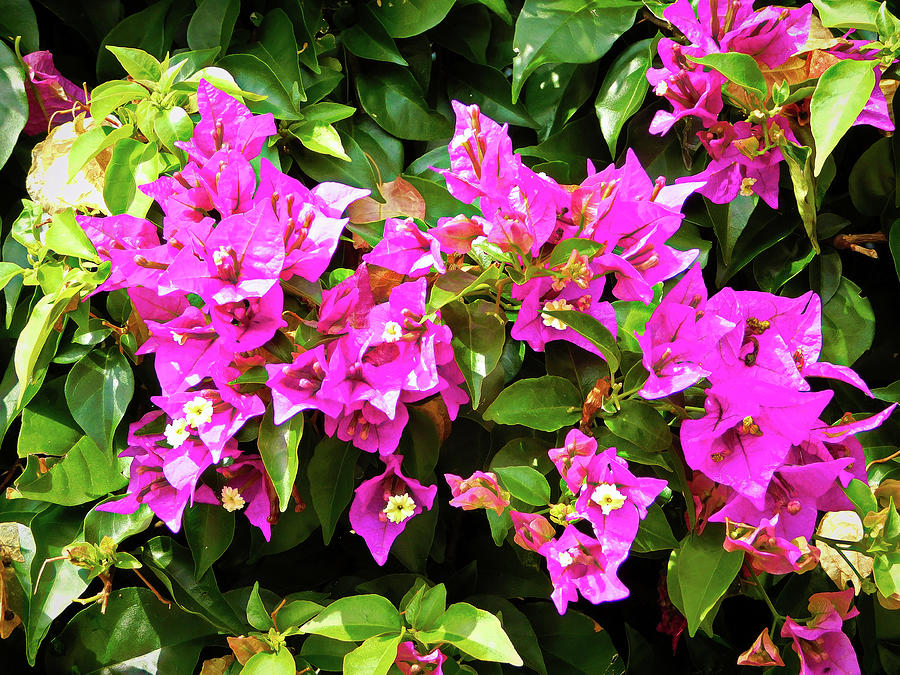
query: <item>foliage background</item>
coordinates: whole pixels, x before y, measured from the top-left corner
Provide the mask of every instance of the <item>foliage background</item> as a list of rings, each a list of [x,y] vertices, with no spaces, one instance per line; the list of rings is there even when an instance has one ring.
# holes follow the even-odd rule
[[[683,124],[662,138],[647,134],[648,121],[665,102],[650,94],[643,73],[652,60],[663,4],[628,0],[352,2],[200,0],[137,2],[114,0],[4,0],[0,20],[3,36],[22,34],[23,52],[48,48],[65,76],[88,87],[126,75],[106,45],[137,47],[161,59],[170,51],[210,49],[208,61],[229,70],[241,88],[267,96],[250,108],[276,114],[280,137],[274,148],[284,170],[311,183],[332,179],[378,192],[401,174],[425,198],[427,223],[467,210],[449,194],[430,166],[448,166],[446,144],[452,132],[450,99],[478,103],[485,115],[509,124],[514,146],[531,166],[569,184],[585,178],[587,159],[601,167],[633,148],[650,174],[674,178],[696,172],[705,160]],[[337,596],[360,588],[399,601],[417,573],[446,584],[450,599],[480,598],[484,608],[502,612],[508,633],[534,670],[561,673],[649,672],[654,668],[715,673],[733,670],[734,655],[750,643],[769,618],[763,603],[745,596],[729,597],[718,611],[715,639],[698,632],[672,655],[668,637],[658,633],[658,582],[667,565],[668,550],[632,555],[620,574],[633,593],[626,601],[593,607],[584,603],[560,618],[546,600],[550,589],[545,573],[507,547],[495,548],[486,521],[446,507],[449,492],[441,486],[439,520],[420,519],[397,544],[394,557],[380,570],[344,521],[325,525],[334,532],[327,547],[317,529],[323,522],[318,508],[284,515],[268,545],[240,519],[235,524],[200,511],[177,537],[154,527],[137,532],[126,546],[159,560],[160,575],[171,579],[183,604],[233,635],[247,631],[241,615],[253,579],[274,596],[323,590]],[[886,401],[900,398],[897,300],[900,226],[894,226],[900,204],[900,142],[865,126],[852,128],[822,173],[831,179],[819,206],[821,255],[813,257],[784,170],[778,211],[740,199],[728,207],[692,197],[678,243],[703,250],[709,284],[797,295],[812,288],[823,296],[827,358],[853,366]],[[146,590],[129,588],[114,597],[104,620],[96,612],[64,628],[79,608],[66,606],[77,583],[71,580],[32,601],[59,608],[51,625],[33,621],[12,635],[2,646],[15,659],[36,658],[39,671],[82,661],[97,644],[90,630],[122,621],[135,603],[146,610],[146,621],[128,614],[142,640],[151,625],[172,660],[172,672],[191,672],[193,657],[223,655],[225,642],[210,629],[189,638],[183,631],[197,622],[177,609],[163,613]],[[473,419],[461,418],[437,456],[436,431],[423,424],[410,444],[421,467],[466,475],[512,442],[527,454],[531,443],[551,436],[520,428],[498,427],[490,434]],[[41,556],[55,554],[81,534],[90,501],[68,506],[9,500],[0,503],[0,513],[26,512]],[[900,632],[879,607],[865,597],[856,637],[864,673],[900,670]],[[0,138],[13,152],[0,174],[5,257],[31,159],[31,140]],[[4,476],[13,478],[26,459],[17,457],[21,433],[58,434],[56,427],[23,429],[8,370],[0,389],[5,436],[0,461]],[[60,390],[73,361],[96,342],[55,358],[31,410],[54,410],[65,404]],[[27,297],[14,298],[8,286],[0,352],[11,367],[14,344],[22,328]],[[833,245],[836,234],[885,232],[891,243],[877,245],[877,260]],[[154,375],[147,363],[133,367],[136,393],[124,417],[131,421],[144,412]],[[896,420],[861,438],[866,447],[887,455],[900,438]],[[779,587],[779,603],[786,606],[828,582],[801,577]],[[300,494],[309,492],[315,436],[307,434],[301,443]],[[841,386],[835,410],[875,409],[862,395]],[[338,517],[356,475],[332,476]],[[196,543],[218,538],[232,545],[199,564]],[[348,243],[338,252],[337,266],[355,268],[360,253]],[[543,359],[530,352],[519,374],[545,372]],[[359,238],[374,240],[379,222],[351,226]],[[677,507],[668,516],[677,538],[685,530]],[[518,672],[495,664],[478,664],[478,673]],[[116,587],[138,583],[123,570],[116,578]],[[896,462],[884,466],[883,477],[898,475]],[[104,318],[116,320],[115,307],[107,301]],[[98,343],[112,353],[112,340],[105,334]],[[313,107],[322,101],[353,109]],[[35,636],[50,629],[42,648]]]

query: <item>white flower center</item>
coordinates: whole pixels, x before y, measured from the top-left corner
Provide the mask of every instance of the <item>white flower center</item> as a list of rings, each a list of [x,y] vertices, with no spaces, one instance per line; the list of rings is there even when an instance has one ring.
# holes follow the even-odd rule
[[[563,299],[557,299],[545,303],[543,310],[546,311],[552,311],[571,310],[575,308]],[[558,330],[564,330],[568,327],[560,319],[542,314],[542,320],[544,325]]]
[[[198,396],[184,404],[183,411],[188,425],[198,428],[203,425],[207,424],[211,421],[213,413],[213,407],[212,402],[205,398]]]
[[[222,504],[226,511],[232,512],[239,510],[245,506],[245,501],[238,490],[231,487],[227,486],[222,489],[221,496]]]
[[[166,440],[173,449],[180,447],[189,436],[189,433],[186,428],[188,423],[186,419],[182,418],[180,419],[175,419],[172,423],[167,425],[164,432]]]
[[[620,492],[614,484],[604,483],[600,483],[594,489],[591,496],[591,500],[600,506],[604,515],[608,515],[611,511],[619,509],[625,504],[626,496]]]
[[[407,492],[400,495],[393,495],[388,498],[387,505],[383,511],[389,521],[398,524],[403,522],[414,515],[416,505],[414,501]]]
[[[389,343],[393,343],[398,341],[402,338],[403,334],[402,328],[399,323],[392,321],[386,322],[382,336],[382,340]]]

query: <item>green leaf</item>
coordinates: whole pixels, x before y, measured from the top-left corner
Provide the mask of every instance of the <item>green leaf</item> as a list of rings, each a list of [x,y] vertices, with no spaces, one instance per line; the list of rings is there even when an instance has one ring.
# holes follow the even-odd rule
[[[21,45],[23,53],[30,53],[39,50],[39,32],[36,17],[29,0],[6,0],[3,4],[3,11],[0,17],[0,33],[9,37],[22,36]]]
[[[91,117],[95,120],[103,120],[118,107],[135,99],[142,99],[149,96],[148,89],[135,82],[130,82],[119,80],[102,83],[92,90],[90,100],[90,107]],[[74,158],[70,158],[70,176],[76,172],[71,169]],[[73,145],[73,153],[76,146]]]
[[[191,50],[198,50],[218,47],[222,55],[226,53],[240,10],[240,0],[202,0],[192,16],[187,29],[187,41]]]
[[[434,310],[476,291],[482,291],[493,288],[502,275],[496,266],[491,265],[477,277],[461,270],[451,270],[446,274],[439,277],[432,288],[429,303],[429,309]]]
[[[582,399],[576,387],[564,377],[548,376],[520,380],[503,390],[484,413],[483,419],[501,424],[514,425],[518,424],[544,431],[553,431],[574,424],[581,416]]]
[[[174,0],[159,0],[141,11],[127,16],[108,32],[103,38],[97,57],[97,73],[99,81],[117,78],[122,70],[112,53],[103,48],[107,45],[125,46],[142,49],[161,60],[170,47],[176,26],[169,20],[169,12]]]
[[[300,72],[297,43],[289,17],[283,10],[276,8],[268,11],[257,33],[257,41],[251,49],[252,53],[268,64],[286,91],[290,92],[294,107],[306,99]]]
[[[375,636],[367,639],[357,648],[345,655],[343,662],[343,672],[347,675],[385,675],[392,665],[397,656],[397,650],[402,636],[398,634],[394,636]]]
[[[547,675],[547,670],[535,632],[528,619],[513,603],[496,595],[475,595],[467,598],[468,602],[499,617],[506,633],[523,660],[525,667],[535,671],[542,675]]]
[[[597,630],[597,625],[592,619],[570,608],[565,615],[560,616],[549,602],[529,604],[524,609],[538,639],[547,668],[550,673],[563,673],[574,675],[623,675],[624,663],[617,652],[607,630]]]
[[[621,409],[613,416],[604,419],[606,426],[616,435],[629,441],[641,449],[651,452],[660,452],[670,447],[672,443],[672,435],[668,426],[660,414],[648,404],[635,400],[626,400],[621,403]]]
[[[632,551],[643,553],[654,551],[675,549],[680,545],[674,536],[663,511],[659,505],[653,504],[648,509],[648,515],[641,523],[632,545]]]
[[[450,328],[453,336],[452,343],[456,360],[466,380],[473,408],[477,408],[481,398],[482,383],[487,376],[498,364],[502,354],[505,337],[505,330],[502,318],[498,317],[494,303],[484,300],[476,300],[470,303],[455,302],[442,306],[441,317]]]
[[[241,89],[266,98],[259,101],[248,101],[247,106],[256,114],[272,113],[276,119],[295,120],[301,119],[293,98],[268,64],[252,54],[231,54],[219,60],[216,64],[230,73]]]
[[[341,159],[308,150],[304,150],[292,154],[300,169],[317,182],[334,181],[342,182],[357,187],[368,189],[374,194],[378,194],[378,182],[371,164],[357,142],[349,135],[339,132],[342,147],[351,160],[349,163]]]
[[[385,64],[372,71],[359,74],[356,79],[356,88],[362,107],[378,125],[398,138],[410,140],[431,140],[450,137],[452,130],[452,125],[448,119],[432,109],[425,100],[422,89],[409,70],[392,64]]]
[[[17,57],[5,43],[0,43],[0,104],[3,110],[3,114],[0,118],[0,168],[4,165],[12,152],[22,130],[28,119],[28,107],[25,89],[25,79]]]
[[[401,2],[382,2],[373,7],[369,5],[379,21],[383,24],[389,35],[395,38],[402,38],[416,36],[435,26],[447,15],[455,0],[405,0]]]
[[[863,30],[872,31],[876,29],[875,23],[879,11],[880,3],[875,0],[811,0],[815,7],[824,26],[845,29],[855,28]]]
[[[269,406],[260,424],[258,446],[266,471],[275,489],[281,512],[287,509],[299,466],[298,449],[304,426],[304,417],[301,412],[280,425],[275,426],[273,420],[273,410]]]
[[[355,644],[341,640],[336,640],[318,635],[311,635],[304,640],[301,648],[300,655],[315,667],[325,671],[340,672],[343,667],[343,659],[346,654],[354,650]]]
[[[729,204],[721,205],[705,200],[707,212],[713,224],[713,228],[724,262],[730,265],[733,250],[741,234],[747,226],[748,222],[758,203],[758,197],[737,195]]]
[[[160,112],[153,118],[153,131],[168,151],[180,157],[185,152],[175,146],[175,141],[188,141],[193,134],[194,125],[186,111],[182,108],[177,106]]]
[[[541,313],[558,319],[571,328],[577,333],[586,339],[600,351],[607,363],[611,377],[618,370],[620,359],[619,350],[615,343],[615,338],[604,325],[591,315],[575,310],[558,310],[554,311],[546,311]]]
[[[215,632],[206,622],[195,620],[176,606],[165,606],[146,588],[129,587],[112,592],[105,614],[101,613],[99,605],[95,604],[76,614],[53,643],[54,649],[48,652],[47,657],[53,672],[79,672],[83,675],[100,675],[104,673],[164,672],[168,675],[190,675],[194,672],[200,651]]]
[[[357,23],[341,32],[339,37],[340,41],[348,51],[360,58],[394,63],[401,66],[408,66],[407,62],[399,52],[393,39],[388,33],[383,24],[378,20],[369,6],[364,6],[357,11]]]
[[[112,155],[106,170],[103,195],[104,200],[112,215],[127,214],[141,218],[145,216],[154,199],[139,190],[139,186],[154,181],[159,176],[160,166],[158,160],[159,154],[155,144],[145,143],[129,138],[121,138],[114,147]]]
[[[527,77],[544,63],[589,63],[597,60],[606,53],[618,37],[633,25],[635,15],[639,7],[637,3],[626,0],[527,0],[516,21],[514,41],[514,50],[517,55],[513,62],[512,95],[515,103]]]
[[[537,129],[538,124],[533,120],[522,103],[510,104],[511,89],[509,81],[500,71],[489,66],[467,63],[465,67],[455,70],[448,82],[447,92],[450,97],[468,105],[474,103],[478,105],[483,114],[500,123],[505,123]]]
[[[94,543],[98,543],[106,536],[111,537],[117,544],[121,544],[124,540],[133,535],[145,531],[149,526],[155,516],[146,504],[142,504],[133,514],[122,514],[97,510],[96,505],[84,518],[84,540]]]
[[[851,366],[872,344],[875,331],[875,319],[870,300],[862,297],[860,288],[846,277],[842,277],[836,293],[822,308],[822,327],[824,338],[820,360],[841,365]]]
[[[76,363],[67,377],[65,388],[66,401],[74,419],[100,448],[111,448],[115,430],[122,418],[134,392],[134,380],[130,364],[114,345],[107,349],[95,349]]]
[[[164,585],[175,602],[184,610],[202,617],[219,630],[232,635],[241,635],[246,629],[243,617],[240,619],[219,590],[212,570],[208,571],[200,578],[194,576],[194,566],[189,550],[165,535],[151,539],[143,548],[140,558],[144,564]]]
[[[550,500],[550,485],[542,473],[529,466],[508,466],[506,467],[494,467],[494,470],[502,482],[504,487],[516,498],[528,504],[536,506],[546,506]]]
[[[246,608],[246,614],[248,623],[256,629],[260,631],[266,631],[274,627],[271,617],[262,600],[259,593],[259,581],[254,583]]]
[[[0,291],[12,280],[19,275],[24,274],[26,270],[13,262],[0,262]]]
[[[276,616],[278,627],[283,631],[288,628],[293,627],[297,627],[319,613],[323,608],[321,604],[307,600],[295,600],[287,602],[279,611]]]
[[[95,248],[86,234],[76,220],[71,208],[61,213],[53,215],[51,223],[45,234],[45,245],[51,250],[61,255],[69,255],[99,263],[100,261]]]
[[[353,493],[354,479],[353,474],[359,450],[352,445],[333,438],[325,438],[316,447],[308,469],[312,505],[322,525],[323,542],[327,545],[330,541],[339,518],[350,501]]]
[[[241,675],[294,675],[296,672],[296,667],[294,659],[291,653],[286,647],[282,646],[277,652],[260,652],[252,656],[240,671]]]
[[[898,279],[900,279],[900,220],[896,220],[890,228],[889,237],[889,247],[894,262],[894,266]]]
[[[78,172],[82,170],[86,164],[106,149],[115,145],[118,140],[130,137],[133,132],[132,124],[126,124],[116,128],[106,125],[93,127],[77,137],[72,145],[68,159],[68,180],[71,182]]]
[[[814,174],[818,177],[826,159],[857,118],[869,99],[875,86],[875,79],[872,62],[848,59],[839,61],[827,69],[820,77],[810,101],[810,126],[815,142]]]
[[[200,579],[212,565],[216,561],[222,556],[232,542],[235,526],[235,515],[226,511],[222,506],[196,502],[184,511],[182,523],[194,562],[194,576]]]
[[[878,510],[878,505],[870,486],[858,479],[852,479],[846,488],[842,489],[852,503],[857,514],[863,519],[869,514]]]
[[[16,480],[16,488],[24,497],[69,506],[77,505],[102,497],[126,485],[128,479],[121,473],[119,461],[110,450],[103,450],[90,438],[83,436],[59,461],[53,462],[48,458],[43,462],[50,468],[43,474],[37,455],[29,455],[24,472]]]
[[[767,97],[767,87],[765,79],[755,59],[751,55],[735,52],[727,53],[712,53],[702,57],[686,57],[690,60],[709,67],[725,76],[728,81],[741,87],[758,96],[761,104]]]
[[[818,217],[816,199],[816,180],[812,164],[812,150],[807,146],[799,147],[789,144],[784,144],[781,148],[788,167],[796,203],[807,234],[814,251],[818,253],[821,249],[818,242],[817,223]]]
[[[611,156],[615,157],[618,137],[625,123],[640,107],[649,88],[646,73],[651,65],[656,48],[657,39],[646,39],[634,43],[621,53],[609,67],[595,100],[595,110],[601,129],[609,147]]]
[[[142,80],[149,84],[158,82],[162,76],[161,64],[155,57],[140,49],[107,45],[106,47],[116,58],[128,74],[135,80]]]
[[[448,608],[438,621],[437,627],[432,630],[419,632],[417,639],[425,643],[449,642],[466,654],[480,660],[508,663],[514,666],[522,666],[523,662],[510,641],[496,616],[466,603],[455,603]]]
[[[722,528],[708,526],[702,536],[690,535],[683,541],[677,557],[676,572],[681,591],[690,637],[694,636],[707,614],[723,596],[740,569],[744,556],[742,551],[726,551],[722,546],[724,539],[724,532]]]
[[[330,155],[347,162],[352,160],[345,152],[338,131],[330,124],[311,123],[307,121],[302,121],[291,126],[289,130],[305,147],[314,152]]]
[[[386,598],[371,594],[342,597],[329,605],[316,617],[301,627],[301,632],[318,635],[344,641],[362,641],[374,636],[398,634],[403,626],[399,612]]]
[[[407,607],[405,617],[412,627],[419,630],[428,630],[433,628],[446,609],[446,587],[441,583],[429,589],[423,590],[420,600],[415,607]]]

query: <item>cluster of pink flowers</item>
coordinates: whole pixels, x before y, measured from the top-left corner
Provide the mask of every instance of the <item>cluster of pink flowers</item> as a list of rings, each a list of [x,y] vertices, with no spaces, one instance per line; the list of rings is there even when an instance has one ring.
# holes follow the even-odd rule
[[[777,208],[780,165],[783,158],[779,145],[785,141],[797,143],[788,118],[777,109],[766,111],[762,100],[748,106],[757,116],[734,124],[718,119],[723,110],[723,89],[737,101],[745,94],[722,74],[690,60],[714,54],[740,53],[751,56],[764,72],[784,67],[790,58],[804,51],[810,34],[812,3],[795,9],[767,6],[758,11],[752,10],[753,0],[699,0],[696,11],[689,0],[679,0],[664,10],[663,16],[683,33],[689,44],[683,45],[667,37],[659,41],[658,52],[664,67],[648,70],[647,77],[656,94],[671,103],[673,110],[658,110],[649,128],[651,133],[664,134],[681,118],[692,116],[705,128],[696,134],[710,155],[710,162],[702,173],[687,179],[704,183],[697,191],[716,203],[728,203],[738,195],[758,195],[773,208]],[[882,73],[875,54],[863,51],[866,41],[837,41],[825,51],[828,64],[847,58],[871,61],[876,77],[876,85],[868,102],[855,124],[868,124],[887,131],[893,130],[884,95],[878,85]],[[784,114],[799,108],[795,103]],[[821,73],[810,73],[811,78]]]
[[[818,296],[811,292],[794,299],[765,293],[724,289],[709,299],[698,268],[691,269],[661,302],[638,339],[649,376],[640,393],[649,400],[680,392],[706,377],[711,386],[706,390],[705,417],[682,422],[681,442],[687,465],[723,488],[716,503],[698,500],[711,522],[731,521],[749,526],[725,545],[747,550],[755,568],[775,573],[808,569],[809,555],[817,559],[817,551],[806,544],[814,530],[818,511],[852,508],[841,488],[854,478],[866,480],[864,454],[853,434],[878,427],[895,406],[857,422],[848,414],[832,426],[819,418],[834,392],[811,392],[807,378],[830,378],[845,381],[871,395],[864,382],[850,368],[819,361],[822,345],[821,308]],[[698,484],[699,491],[710,487]]]

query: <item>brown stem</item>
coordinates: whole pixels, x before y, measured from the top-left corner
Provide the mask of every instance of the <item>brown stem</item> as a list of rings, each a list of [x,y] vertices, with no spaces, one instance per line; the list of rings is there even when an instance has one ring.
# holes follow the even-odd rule
[[[848,249],[874,259],[878,259],[878,254],[875,249],[862,246],[860,244],[874,244],[887,242],[887,238],[885,234],[881,232],[866,234],[843,234],[835,236],[832,242],[836,249]]]
[[[160,594],[147,580],[137,569],[131,569],[152,592],[156,597],[159,601],[167,606],[171,606],[171,601],[164,599]]]
[[[886,457],[879,459],[875,459],[870,462],[866,465],[866,472],[874,465],[888,462],[900,456],[900,450],[897,451]]]

